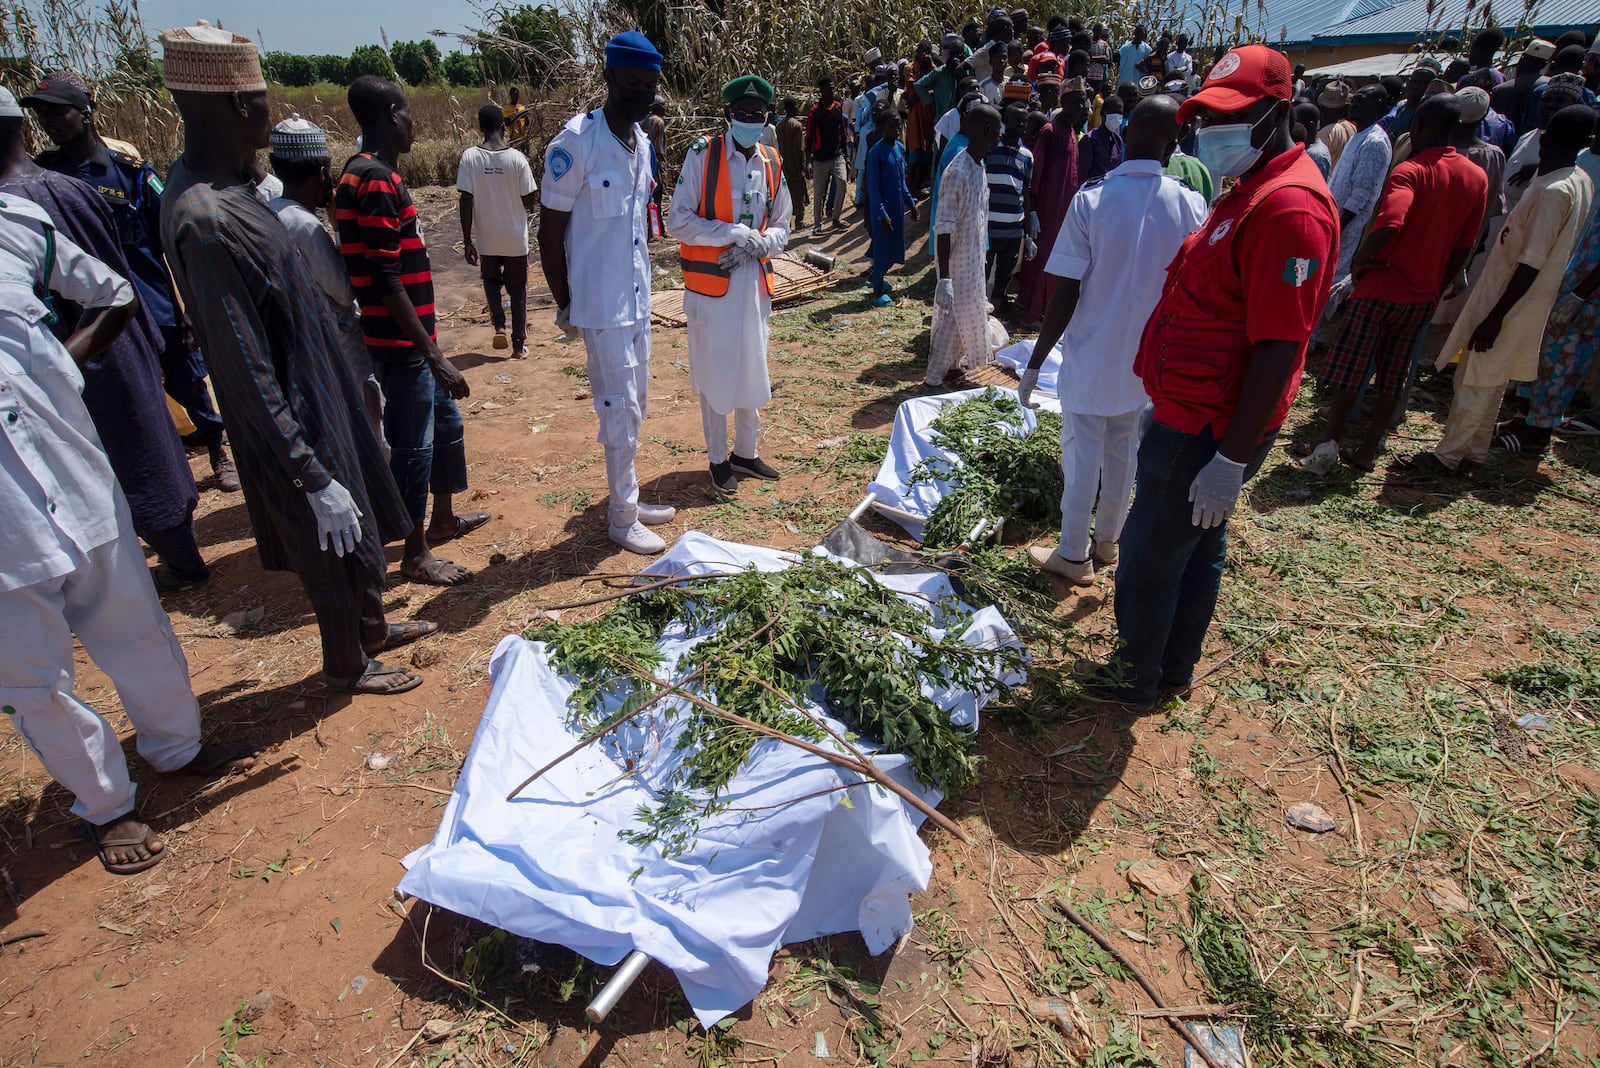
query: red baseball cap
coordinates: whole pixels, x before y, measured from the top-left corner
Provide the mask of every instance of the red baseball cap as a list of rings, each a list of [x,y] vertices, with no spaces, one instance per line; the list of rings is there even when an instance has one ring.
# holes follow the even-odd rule
[[[1207,108],[1226,113],[1241,111],[1260,100],[1268,98],[1290,101],[1293,91],[1293,78],[1288,60],[1282,53],[1263,45],[1245,45],[1229,51],[1215,64],[1199,91],[1182,104],[1178,113],[1178,122],[1188,122],[1200,108]]]

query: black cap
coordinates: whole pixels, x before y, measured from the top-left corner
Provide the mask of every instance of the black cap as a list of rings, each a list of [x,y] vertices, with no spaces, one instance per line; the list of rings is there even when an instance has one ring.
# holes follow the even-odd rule
[[[39,82],[35,90],[20,101],[21,106],[33,108],[43,105],[63,105],[87,111],[91,105],[91,100],[86,92],[62,79],[46,77]]]

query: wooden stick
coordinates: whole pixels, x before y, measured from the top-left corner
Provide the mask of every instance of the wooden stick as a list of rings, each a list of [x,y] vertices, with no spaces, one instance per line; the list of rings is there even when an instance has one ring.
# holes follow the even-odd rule
[[[1075,910],[1063,897],[1057,897],[1054,904],[1100,947],[1131,973],[1158,1009],[1170,1009],[1155,987],[1133,963],[1092,924]],[[1210,1052],[1193,1036],[1188,1027],[1171,1014],[1162,1017],[1201,1058],[1211,1068],[1224,1068]]]
[[[562,610],[586,607],[621,599],[628,596],[650,592],[662,588],[700,579],[718,579],[732,577],[734,573],[720,572],[712,572],[695,575],[674,575],[653,582],[631,587],[598,597],[574,602],[547,606],[547,610]]]
[[[553,768],[612,731],[636,718],[657,704],[672,692],[649,673],[645,673],[660,689],[654,696],[627,715],[602,727],[597,727],[577,743],[526,778],[508,794],[506,799],[509,803],[521,792]],[[744,639],[729,648],[730,653],[770,630],[774,624],[773,620],[759,628]],[[703,665],[686,676],[682,682],[686,683],[704,671]]]
[[[705,711],[751,731],[793,746],[843,768],[864,776],[896,795],[963,842],[970,842],[969,838],[957,825],[879,769],[870,760],[859,761],[764,725],[717,706],[673,684],[663,684],[669,686],[676,695]],[[623,658],[618,661],[625,667],[637,671],[637,667]]]

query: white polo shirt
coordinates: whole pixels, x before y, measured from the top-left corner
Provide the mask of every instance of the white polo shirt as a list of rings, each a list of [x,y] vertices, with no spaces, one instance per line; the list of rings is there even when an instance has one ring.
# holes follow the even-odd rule
[[[631,152],[612,132],[599,108],[572,118],[547,146],[541,200],[543,207],[572,215],[565,238],[571,296],[570,321],[582,329],[619,328],[648,321],[650,310],[650,271],[647,211],[653,189],[648,135],[636,124],[633,129],[634,148]]]
[[[1164,176],[1159,161],[1127,160],[1100,180],[1083,185],[1074,197],[1044,269],[1053,275],[1081,280],[1080,300],[1062,339],[1063,357],[1056,390],[1063,410],[1085,415],[1114,416],[1137,410],[1149,400],[1133,368],[1144,327],[1161,296],[1167,269],[1187,237],[1202,226],[1209,213],[1205,199],[1176,179]]]

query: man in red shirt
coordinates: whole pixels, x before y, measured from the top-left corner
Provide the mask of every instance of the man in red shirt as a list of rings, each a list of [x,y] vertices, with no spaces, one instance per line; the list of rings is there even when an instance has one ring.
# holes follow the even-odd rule
[[[1340,214],[1316,165],[1291,137],[1292,76],[1283,54],[1252,44],[1233,50],[1215,64],[1200,90],[1179,108],[1179,122],[1198,121],[1196,153],[1217,179],[1238,178],[1236,187],[1216,203],[1207,225],[1187,239],[1170,268],[1162,296],[1145,327],[1135,368],[1153,402],[1153,421],[1139,448],[1134,501],[1121,537],[1115,603],[1119,644],[1109,665],[1080,662],[1079,675],[1089,693],[1143,710],[1153,707],[1162,686],[1182,690],[1190,685],[1217,599],[1226,552],[1226,525],[1246,480],[1258,469],[1293,402],[1302,372],[1307,341],[1326,304],[1337,250]]]
[[[1457,276],[1476,243],[1487,201],[1488,181],[1485,172],[1450,145],[1461,119],[1461,102],[1451,93],[1428,97],[1418,108],[1411,130],[1414,153],[1389,175],[1378,209],[1351,264],[1355,286],[1318,381],[1332,393],[1326,440],[1313,452],[1334,452],[1349,465],[1370,472],[1395,409],[1406,388],[1416,350],[1447,280]],[[1376,364],[1375,406],[1362,445],[1356,449],[1340,449],[1337,444],[1355,404],[1368,366]]]

